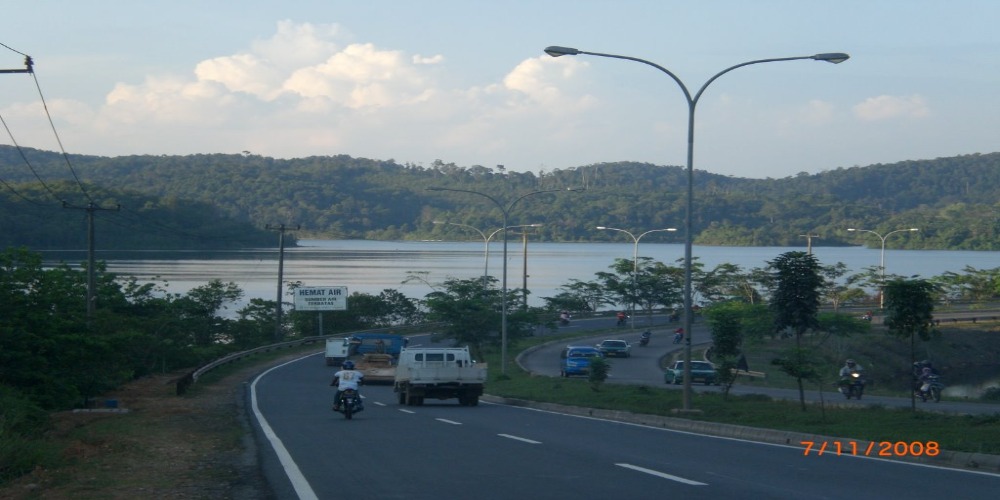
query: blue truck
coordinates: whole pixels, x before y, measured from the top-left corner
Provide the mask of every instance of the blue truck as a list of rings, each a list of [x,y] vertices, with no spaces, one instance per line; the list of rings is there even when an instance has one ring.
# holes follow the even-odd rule
[[[407,338],[396,334],[386,333],[361,333],[350,336],[351,348],[350,353],[362,355],[367,354],[388,354],[397,359],[401,351],[409,343]]]

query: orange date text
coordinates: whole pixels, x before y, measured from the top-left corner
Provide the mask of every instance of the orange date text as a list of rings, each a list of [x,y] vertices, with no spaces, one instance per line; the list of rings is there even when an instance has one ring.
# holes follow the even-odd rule
[[[803,456],[820,456],[827,454],[839,456],[844,455],[882,457],[901,457],[905,456],[920,457],[924,456],[933,457],[939,455],[941,451],[939,443],[935,441],[914,441],[910,442],[902,441],[874,441],[868,442],[846,441],[800,441],[803,447]]]

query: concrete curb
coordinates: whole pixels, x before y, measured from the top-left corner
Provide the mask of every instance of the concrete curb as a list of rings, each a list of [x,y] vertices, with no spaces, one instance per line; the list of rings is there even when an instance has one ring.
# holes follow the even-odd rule
[[[538,402],[487,395],[483,395],[482,400],[489,402],[543,410],[572,415],[583,416],[705,435],[804,448],[802,442],[814,442],[817,447],[822,443],[857,443],[858,456],[864,455],[866,450],[871,450],[868,456],[873,458],[994,473],[1000,473],[1000,455],[941,450],[936,457],[925,456],[895,455],[889,447],[889,455],[879,456],[878,451],[886,447],[878,442],[864,440],[744,426],[654,415],[638,414],[624,411],[597,409]],[[848,454],[846,445],[841,454]],[[831,447],[825,453],[835,453]],[[819,454],[815,448],[811,453]]]

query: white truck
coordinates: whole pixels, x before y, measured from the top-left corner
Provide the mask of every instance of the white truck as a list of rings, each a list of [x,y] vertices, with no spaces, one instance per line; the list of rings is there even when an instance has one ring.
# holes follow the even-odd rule
[[[349,338],[330,338],[326,339],[325,360],[327,366],[341,366],[344,361],[351,355],[351,343]]]
[[[399,404],[412,405],[422,405],[425,398],[442,399],[457,398],[462,406],[477,406],[483,391],[487,375],[487,365],[473,361],[467,347],[459,348],[405,348],[401,351],[395,373],[394,390],[397,394]]]

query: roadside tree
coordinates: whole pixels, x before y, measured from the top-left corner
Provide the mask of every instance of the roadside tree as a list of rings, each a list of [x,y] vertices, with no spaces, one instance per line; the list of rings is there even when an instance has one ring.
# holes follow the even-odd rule
[[[919,336],[922,341],[930,340],[937,332],[933,324],[933,317],[935,285],[926,280],[918,279],[897,279],[887,283],[885,288],[886,298],[886,315],[884,321],[888,333],[901,339],[909,338],[911,358],[911,365],[916,362],[915,338]],[[915,392],[911,389],[911,410],[916,411]]]
[[[823,279],[820,273],[820,266],[815,256],[799,251],[792,251],[780,255],[774,260],[767,263],[772,275],[773,290],[771,296],[770,307],[774,315],[774,328],[781,336],[795,336],[795,347],[771,362],[797,380],[802,411],[806,410],[803,380],[815,381],[819,373],[815,366],[814,357],[802,344],[802,337],[807,331],[819,328],[818,312]]]

